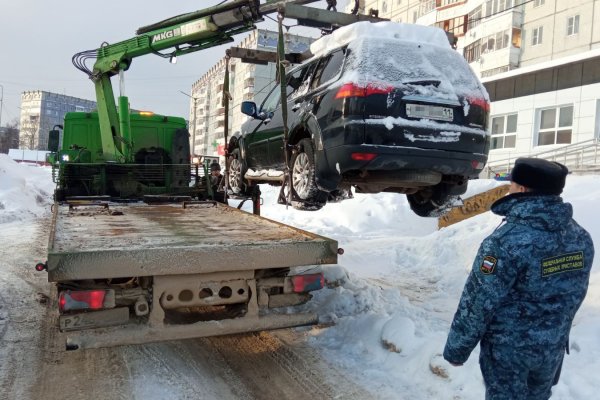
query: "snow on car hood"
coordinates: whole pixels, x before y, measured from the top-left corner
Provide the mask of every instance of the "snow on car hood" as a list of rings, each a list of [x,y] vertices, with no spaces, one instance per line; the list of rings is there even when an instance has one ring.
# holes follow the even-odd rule
[[[377,39],[368,37],[356,39],[348,45],[349,54],[340,83],[354,82],[360,84],[367,84],[385,87],[389,86],[401,88],[406,95],[411,95],[459,101],[459,97],[477,97],[488,96],[479,81],[461,55],[450,47],[444,48],[439,46],[421,42],[387,39]],[[437,86],[433,84],[418,84],[425,81],[440,82]]]
[[[428,99],[436,98],[464,104],[461,98],[483,98],[489,101],[487,92],[463,57],[451,47],[444,31],[434,27],[388,22],[373,23],[360,22],[339,29],[311,44],[311,51],[318,56],[346,45],[349,52],[342,77],[338,81],[339,85],[350,83],[375,86],[401,88],[405,95],[421,96]],[[437,85],[421,83],[424,81],[440,81]]]
[[[364,22],[359,22],[339,28],[329,35],[323,37],[314,42],[310,45],[310,49],[313,55],[320,56],[354,41],[360,38],[371,38],[410,41],[422,43],[426,43],[444,48],[451,49],[448,39],[444,31],[440,28],[409,24],[405,24],[387,21],[378,23]]]

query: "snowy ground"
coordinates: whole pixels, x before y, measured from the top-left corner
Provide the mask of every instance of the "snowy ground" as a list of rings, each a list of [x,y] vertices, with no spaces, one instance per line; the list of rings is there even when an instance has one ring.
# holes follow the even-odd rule
[[[437,231],[437,220],[419,218],[412,214],[403,196],[394,194],[358,195],[352,200],[328,205],[318,212],[301,212],[276,204],[277,189],[264,186],[262,215],[269,218],[336,239],[346,253],[338,258],[342,269],[334,269],[330,275],[343,278],[343,285],[334,289],[325,289],[318,293],[309,306],[319,311],[323,322],[335,322],[334,326],[300,330],[307,344],[319,352],[325,361],[344,371],[350,379],[363,386],[378,399],[483,399],[484,389],[477,362],[477,350],[463,367],[451,367],[440,357],[448,329],[473,258],[480,242],[501,222],[499,217],[487,213]],[[577,316],[571,335],[571,354],[566,357],[561,382],[555,387],[553,399],[595,399],[598,387],[596,372],[600,367],[600,271],[596,260],[587,298]],[[17,164],[0,154],[0,233],[19,224],[27,233],[27,227],[48,216],[53,186],[48,169]],[[600,221],[595,211],[600,197],[600,176],[569,176],[563,198],[574,205],[575,219],[591,233],[596,243],[600,243]],[[482,180],[472,183],[468,195],[496,186],[498,182]],[[6,328],[3,324],[7,312],[0,303],[0,339]]]

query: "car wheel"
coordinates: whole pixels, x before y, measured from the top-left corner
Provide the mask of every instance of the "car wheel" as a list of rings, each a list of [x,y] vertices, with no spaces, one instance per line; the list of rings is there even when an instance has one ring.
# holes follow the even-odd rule
[[[247,186],[245,185],[243,176],[245,172],[245,168],[241,157],[239,149],[234,149],[230,157],[229,172],[229,187],[234,194],[242,195],[246,194],[247,190]]]
[[[407,195],[407,199],[412,211],[419,216],[424,217],[438,217],[449,211],[459,196],[454,195],[454,185],[442,184],[438,184],[438,185],[421,190],[416,193]]]
[[[303,210],[317,210],[321,208],[326,204],[328,193],[324,191],[319,190],[316,184],[315,178],[314,152],[312,143],[310,139],[303,139],[297,144],[298,152],[294,154],[291,160],[291,176],[293,193],[302,201],[292,200],[292,207]]]

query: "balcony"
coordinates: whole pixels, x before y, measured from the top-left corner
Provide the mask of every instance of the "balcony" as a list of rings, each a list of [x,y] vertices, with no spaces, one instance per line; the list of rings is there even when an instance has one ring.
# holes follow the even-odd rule
[[[523,19],[522,12],[516,8],[514,9],[508,10],[503,13],[496,16],[483,24],[480,24],[471,29],[468,29],[464,37],[464,45],[465,47],[471,43],[479,39],[503,30],[522,27]]]

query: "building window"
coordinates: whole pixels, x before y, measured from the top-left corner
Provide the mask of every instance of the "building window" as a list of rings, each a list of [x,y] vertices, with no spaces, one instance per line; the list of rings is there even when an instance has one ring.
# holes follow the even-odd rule
[[[486,3],[486,10],[485,15],[488,16],[496,14],[504,11],[513,7],[513,0],[487,0]]]
[[[539,26],[541,27],[534,28],[532,34],[532,45],[538,45],[542,43],[543,35],[543,26]]]
[[[572,105],[566,106],[540,110],[540,114],[538,132],[538,138],[537,145],[539,146],[557,144],[567,144],[571,143],[572,137],[573,113],[573,107]]]
[[[546,0],[534,0],[534,7],[538,7],[544,5],[545,1]]]
[[[468,14],[468,28],[469,30],[474,28],[480,24],[482,19],[482,6],[480,5]]]
[[[567,34],[568,36],[573,35],[575,35],[579,33],[579,15],[574,15],[576,16],[569,17],[567,23]]]
[[[415,23],[416,23],[416,22],[418,18],[418,11],[413,11],[413,18],[412,22]]]
[[[495,44],[495,50],[499,50],[508,47],[509,37],[509,31],[507,30],[505,31],[496,33]]]
[[[466,59],[468,63],[470,63],[478,60],[480,56],[481,49],[480,40],[478,40],[473,43],[465,47],[463,51],[464,58]]]
[[[382,4],[382,13],[386,13],[387,11],[387,3],[385,0]]]
[[[447,20],[436,22],[435,25],[436,26],[444,30],[444,31],[453,33],[455,35],[461,35],[465,33],[466,29],[467,15],[462,16]]]
[[[492,124],[491,149],[515,148],[516,144],[517,120],[517,114],[512,114],[492,117]]]
[[[516,48],[520,48],[521,46],[521,29],[512,27],[512,46]]]

